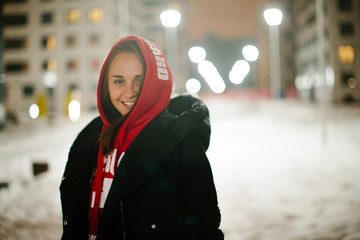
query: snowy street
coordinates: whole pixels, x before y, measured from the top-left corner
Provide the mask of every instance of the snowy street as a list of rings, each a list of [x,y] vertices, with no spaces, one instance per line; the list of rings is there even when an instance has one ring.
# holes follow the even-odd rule
[[[360,105],[330,106],[327,112],[327,118],[324,131],[321,108],[317,105],[290,100],[276,101],[231,99],[225,97],[204,99],[210,110],[212,129],[210,147],[207,154],[212,166],[222,218],[221,228],[225,235],[225,240],[360,240]],[[45,119],[34,122],[27,122],[16,128],[11,128],[4,132],[0,132],[0,183],[9,183],[0,190],[0,240],[45,240],[60,239],[62,228],[60,198],[58,189],[70,146],[78,133],[95,115],[87,115],[75,124],[65,119],[60,119],[50,126]],[[34,162],[49,162],[49,170],[37,176],[32,175],[32,166]]]

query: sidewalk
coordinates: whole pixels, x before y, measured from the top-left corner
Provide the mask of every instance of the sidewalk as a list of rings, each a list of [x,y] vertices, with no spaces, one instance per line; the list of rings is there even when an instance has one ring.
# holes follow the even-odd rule
[[[219,206],[222,212],[222,229],[227,240],[360,240],[360,107],[335,106],[328,111],[326,125],[326,142],[323,141],[321,110],[318,106],[290,101],[251,101],[222,98],[204,100],[210,109],[212,128],[210,147],[207,153],[211,164],[218,193]],[[92,118],[89,116],[77,123],[61,121],[53,128],[42,124],[36,125],[24,132],[7,133],[6,137],[0,134],[0,181],[11,179],[11,184],[8,189],[0,189],[0,239],[23,240],[46,240],[59,239],[61,235],[61,212],[58,188],[66,161],[68,150],[79,131]],[[31,174],[31,163],[36,160],[43,160],[50,163],[49,171],[36,177]]]
[[[322,112],[319,106],[291,101],[256,102],[216,100],[216,102],[208,102],[210,109],[217,113],[212,116],[212,138],[208,155],[211,162],[217,187],[220,206],[222,213],[222,227],[228,240],[333,240],[340,239],[351,240],[360,239],[360,107],[334,106],[327,111],[326,132],[326,141],[323,141]]]

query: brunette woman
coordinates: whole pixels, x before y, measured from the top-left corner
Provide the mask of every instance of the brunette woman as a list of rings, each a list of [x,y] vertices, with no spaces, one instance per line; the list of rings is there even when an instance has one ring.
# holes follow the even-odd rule
[[[199,100],[189,96],[182,96],[170,100],[173,85],[171,73],[162,51],[156,44],[140,37],[128,36],[118,41],[112,48],[103,65],[99,79],[97,97],[100,116],[96,118],[80,132],[69,152],[69,156],[60,188],[63,214],[63,240],[75,239],[162,240],[188,240],[193,239],[220,240],[224,238],[223,233],[219,230],[220,220],[220,213],[210,165],[205,152],[209,146],[210,132],[209,114],[205,105]]]

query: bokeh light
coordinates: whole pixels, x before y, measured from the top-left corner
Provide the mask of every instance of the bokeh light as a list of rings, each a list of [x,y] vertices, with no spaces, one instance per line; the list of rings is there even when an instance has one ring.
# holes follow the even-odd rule
[[[197,46],[190,48],[188,54],[190,60],[194,63],[200,63],[200,62],[205,60],[206,56],[206,52],[204,48]]]
[[[73,100],[69,103],[68,107],[69,119],[74,122],[78,121],[80,119],[81,111],[81,107],[79,101],[75,100]]]
[[[219,94],[225,91],[226,87],[225,83],[221,76],[220,75],[217,69],[212,62],[205,60],[207,61],[203,61],[198,64],[198,69],[199,73],[203,76],[205,80],[208,84],[213,92],[217,94]]]
[[[252,45],[248,45],[244,47],[243,47],[242,51],[244,58],[248,61],[255,61],[257,60],[259,56],[259,52],[258,48]]]
[[[231,72],[229,74],[229,78],[232,83],[237,84],[241,84],[250,71],[250,66],[248,62],[244,60],[240,60],[236,62],[232,68]]]
[[[29,114],[32,119],[37,119],[39,117],[40,111],[39,106],[36,104],[32,104],[29,108]]]
[[[193,78],[188,80],[187,80],[186,84],[186,88],[189,93],[194,94],[198,93],[199,92],[201,88],[201,84],[199,80]]]

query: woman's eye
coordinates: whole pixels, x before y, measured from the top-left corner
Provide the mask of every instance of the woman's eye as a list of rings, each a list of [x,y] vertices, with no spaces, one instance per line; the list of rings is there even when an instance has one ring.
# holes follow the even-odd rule
[[[136,82],[137,84],[141,84],[143,81],[143,79],[141,78],[137,79]]]
[[[123,80],[118,79],[113,82],[119,84],[123,83]]]

